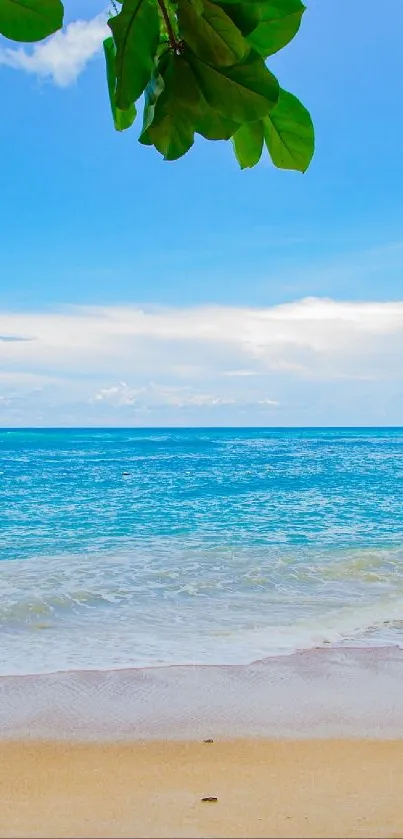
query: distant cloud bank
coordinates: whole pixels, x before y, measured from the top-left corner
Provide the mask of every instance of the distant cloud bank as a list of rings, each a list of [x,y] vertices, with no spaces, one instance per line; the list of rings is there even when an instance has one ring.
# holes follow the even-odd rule
[[[1,425],[26,424],[258,424],[397,424],[403,419],[403,302],[354,302],[310,298],[266,308],[217,306],[159,309],[134,306],[68,307],[53,313],[0,312],[0,421]]]

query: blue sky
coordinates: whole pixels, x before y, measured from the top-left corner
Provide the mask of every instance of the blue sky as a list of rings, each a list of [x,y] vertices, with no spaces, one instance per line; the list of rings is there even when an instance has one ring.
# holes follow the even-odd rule
[[[387,15],[371,0],[310,0],[298,37],[270,63],[283,86],[297,94],[311,111],[316,127],[316,155],[306,175],[277,171],[267,162],[250,171],[239,172],[229,144],[198,141],[185,159],[166,164],[155,150],[137,144],[138,126],[121,136],[114,132],[109,113],[102,56],[96,53],[70,84],[57,84],[56,56],[26,65],[30,71],[11,67],[8,50],[16,45],[1,42],[0,73],[2,84],[0,247],[0,336],[30,338],[22,342],[0,340],[0,424],[355,424],[400,423],[403,415],[402,375],[397,361],[403,348],[402,280],[403,256],[403,133],[401,36],[403,17],[402,0],[389,0]],[[66,23],[100,14],[103,4],[68,2]],[[134,327],[139,308],[147,312],[149,331]],[[194,333],[184,337],[184,321],[195,323]],[[324,322],[318,322],[317,313],[328,299]],[[266,324],[256,346],[256,322]],[[101,350],[108,321],[107,359]],[[282,324],[274,335],[273,320]],[[53,66],[53,77],[42,75]],[[381,304],[396,301],[391,310]]]

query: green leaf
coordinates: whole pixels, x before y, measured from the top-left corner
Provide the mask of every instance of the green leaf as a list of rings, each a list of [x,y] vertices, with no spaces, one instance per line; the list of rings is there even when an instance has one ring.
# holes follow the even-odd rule
[[[148,130],[154,120],[155,108],[158,99],[165,87],[162,76],[160,74],[161,68],[160,66],[148,84],[144,92],[144,98],[145,100],[143,116],[143,125],[141,134],[139,140],[143,145],[152,145],[152,141],[149,136]]]
[[[0,0],[0,33],[7,38],[22,42],[30,42],[39,41],[49,36],[62,27],[64,10],[60,0]]]
[[[187,119],[192,122],[195,131],[210,140],[228,140],[238,128],[238,124],[225,119],[211,109],[203,98],[199,89],[195,96],[193,90],[196,81],[192,73],[190,81],[190,96],[188,101],[183,102],[183,91],[180,89],[178,102],[187,112]],[[171,51],[166,51],[165,56],[161,57],[157,71],[150,81],[145,90],[145,102],[142,132],[140,138],[140,143],[152,145],[148,130],[153,122],[157,100],[165,88],[163,77],[171,60]]]
[[[299,29],[305,8],[301,0],[270,0],[270,2],[262,3],[260,9],[260,17],[261,21],[256,28],[249,34],[247,39],[251,46],[265,58],[277,52],[289,43],[294,37]]]
[[[201,106],[200,111],[194,115],[194,125],[196,132],[209,140],[229,140],[239,128],[239,124],[225,118],[216,112],[204,102],[204,107]]]
[[[147,144],[151,141],[166,160],[174,160],[184,155],[193,144],[195,131],[194,124],[194,117],[197,110],[200,106],[201,98],[192,69],[183,54],[170,53],[162,77],[164,86],[162,91],[156,98],[152,121],[141,136],[139,141]]]
[[[258,26],[261,21],[260,13],[262,4],[258,4],[255,2],[235,2],[227,3],[222,0],[220,5],[235,24],[244,36],[248,35]]]
[[[301,0],[263,0],[259,3],[254,0],[231,0],[227,4],[226,0],[219,0],[219,4],[225,11],[245,37],[251,46],[264,57],[273,54],[288,44],[298,31],[305,8]]]
[[[262,152],[264,139],[263,126],[262,120],[256,122],[246,123],[240,127],[233,137],[235,155],[241,169],[254,167],[259,162]]]
[[[314,152],[314,129],[309,112],[295,96],[284,90],[280,89],[278,104],[263,121],[265,141],[274,165],[279,168],[295,170],[305,172],[309,165]]]
[[[277,103],[279,87],[277,80],[268,70],[262,58],[252,51],[243,63],[226,68],[213,67],[189,53],[188,57],[203,95],[209,106],[224,118],[240,124],[244,122],[254,121],[266,116]]]
[[[221,66],[228,66],[238,63],[245,55],[250,50],[241,33],[226,12],[214,3],[204,0],[201,14],[200,15],[191,0],[178,0],[178,19],[180,36],[189,46],[196,55],[209,63]]]
[[[116,52],[113,37],[106,38],[103,44],[106,63],[106,68],[108,88],[110,102],[115,128],[118,131],[122,131],[130,127],[134,122],[136,115],[136,109],[134,103],[126,110],[121,110],[117,108],[115,99],[116,89],[116,83],[115,60]]]
[[[203,12],[204,7],[204,3],[203,0],[189,0],[189,1],[193,6],[197,14],[197,15],[201,15]],[[178,5],[177,3],[176,1],[176,5]]]
[[[116,16],[111,18],[108,22],[113,34],[116,46],[116,74],[117,78],[116,97],[116,105],[122,110],[127,110],[139,97],[144,90],[151,77],[154,65],[154,58],[159,44],[159,17],[156,3],[152,0],[124,0],[121,12]]]

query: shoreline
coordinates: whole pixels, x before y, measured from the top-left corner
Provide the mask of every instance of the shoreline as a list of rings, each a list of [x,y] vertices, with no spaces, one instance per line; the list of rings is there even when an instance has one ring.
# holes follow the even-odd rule
[[[119,670],[67,671],[50,674],[0,677],[0,740],[68,740],[76,742],[154,740],[199,740],[209,737],[298,739],[321,738],[365,738],[390,739],[403,737],[403,650],[398,647],[327,647],[268,659],[248,665],[179,665]]]
[[[281,661],[286,658],[290,658],[314,655],[328,654],[330,652],[355,653],[360,654],[363,650],[368,657],[373,653],[394,650],[403,652],[403,645],[397,643],[359,644],[340,642],[331,643],[327,642],[310,648],[303,647],[271,654],[245,662],[208,662],[152,663],[133,665],[129,664],[121,666],[89,667],[52,670],[21,673],[0,673],[0,680],[16,678],[36,678],[44,676],[64,676],[69,674],[118,673],[136,673],[147,671],[193,668],[224,669],[228,668],[235,669],[241,669],[258,665],[268,665],[272,662]]]

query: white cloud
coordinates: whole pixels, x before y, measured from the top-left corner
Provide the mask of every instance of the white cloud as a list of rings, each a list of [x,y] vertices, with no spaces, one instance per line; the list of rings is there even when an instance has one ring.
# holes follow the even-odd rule
[[[54,313],[0,313],[0,336],[22,336],[32,340],[0,342],[0,393],[3,397],[0,423],[7,424],[4,400],[19,398],[20,417],[24,415],[23,399],[27,399],[26,421],[36,422],[31,410],[35,400],[43,415],[53,422],[94,423],[140,422],[143,415],[151,413],[156,423],[179,423],[193,416],[195,422],[211,421],[212,414],[223,424],[239,421],[250,423],[269,420],[271,413],[276,424],[336,422],[399,422],[403,414],[403,302],[352,302],[313,298],[265,308],[214,306],[162,309],[131,306],[98,307],[70,307]],[[35,398],[32,393],[34,387],[41,388]]]
[[[177,408],[196,407],[200,408],[205,407],[211,407],[231,405],[236,404],[236,400],[232,398],[227,398],[207,393],[194,393],[190,392],[186,393],[171,388],[169,392],[166,388],[162,388],[160,397],[162,404],[170,405]]]
[[[182,309],[144,309],[133,306],[119,307],[70,307],[56,313],[0,313],[0,334],[4,336],[20,334],[31,340],[1,342],[0,349],[2,363],[31,364],[55,370],[81,371],[84,363],[88,372],[121,368],[127,371],[153,375],[155,371],[180,369],[182,377],[194,369],[212,368],[227,378],[247,378],[269,370],[296,376],[352,377],[401,375],[401,363],[395,352],[402,349],[403,333],[403,302],[382,303],[342,302],[322,299],[305,299],[297,302],[258,309],[217,306]],[[248,361],[246,368],[236,363]]]
[[[125,406],[140,405],[144,408],[158,408],[168,406],[177,408],[196,407],[214,407],[220,405],[226,405],[235,404],[235,400],[212,395],[207,393],[195,392],[191,386],[183,386],[161,385],[151,381],[141,388],[136,389],[128,386],[124,381],[107,388],[102,388],[91,401],[107,403],[109,405],[121,407]]]
[[[14,48],[0,46],[0,64],[23,70],[43,78],[49,78],[58,86],[64,87],[74,82],[89,62],[100,50],[103,40],[110,32],[107,26],[105,15],[99,15],[90,20],[79,20],[69,23],[64,30],[56,33],[44,41],[37,44],[30,50],[24,47]]]
[[[222,374],[228,377],[246,377],[258,375],[257,371],[253,370],[243,369],[239,370],[232,370],[226,371]]]
[[[121,406],[130,406],[136,403],[138,395],[142,390],[131,388],[124,382],[119,382],[118,384],[107,388],[102,388],[95,396],[95,401],[104,402],[120,407]]]

